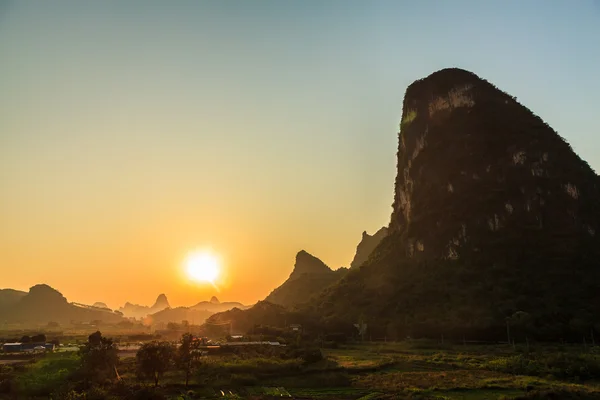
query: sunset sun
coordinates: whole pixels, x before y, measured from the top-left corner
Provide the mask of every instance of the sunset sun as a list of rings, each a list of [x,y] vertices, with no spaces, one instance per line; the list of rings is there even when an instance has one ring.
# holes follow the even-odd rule
[[[185,261],[185,266],[188,277],[192,280],[200,282],[207,282],[213,284],[219,275],[220,269],[219,261],[215,255],[211,253],[203,251],[196,252],[193,252],[189,254]]]

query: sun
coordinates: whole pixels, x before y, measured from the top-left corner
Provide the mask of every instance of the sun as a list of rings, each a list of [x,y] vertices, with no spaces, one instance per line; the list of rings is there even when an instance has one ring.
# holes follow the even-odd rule
[[[218,258],[212,253],[204,251],[197,251],[189,254],[185,261],[185,266],[188,277],[192,280],[200,282],[207,282],[214,285],[215,281],[218,277],[220,272],[220,267]]]

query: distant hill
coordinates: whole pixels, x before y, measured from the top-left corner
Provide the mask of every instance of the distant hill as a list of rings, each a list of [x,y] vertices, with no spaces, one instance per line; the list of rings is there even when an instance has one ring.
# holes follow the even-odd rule
[[[283,327],[292,323],[308,324],[311,323],[299,314],[292,312],[280,305],[271,303],[267,301],[260,301],[252,307],[246,310],[235,309],[215,314],[207,319],[205,326],[209,331],[216,331],[229,329],[229,324],[231,324],[231,333],[243,334],[247,332],[256,325],[266,325]]]
[[[190,309],[200,311],[204,311],[208,312],[212,314],[233,309],[233,308],[246,309],[250,307],[238,302],[225,302],[221,303],[217,297],[213,296],[209,301],[204,301],[200,302],[195,305],[191,306]]]
[[[134,304],[128,302],[122,307],[118,310],[126,317],[131,318],[141,319],[151,314],[161,311],[170,307],[168,300],[165,294],[160,294],[157,298],[155,302],[151,307],[142,305]]]
[[[10,306],[0,310],[0,321],[11,323],[18,323],[26,326],[45,325],[49,322],[56,322],[62,324],[68,324],[72,322],[89,322],[98,320],[109,323],[122,321],[122,317],[112,312],[78,306],[68,302],[66,298],[58,291],[45,284],[39,284],[30,288],[29,292],[23,295],[17,295],[21,298]]]
[[[0,289],[0,310],[5,307],[9,307],[15,304],[27,294],[27,292],[10,289]]]
[[[103,308],[107,309],[109,308],[105,303],[101,302],[96,302],[91,306],[99,308]]]
[[[388,234],[361,268],[351,271],[341,280],[325,291],[306,308],[321,319],[343,318],[347,321],[365,320],[374,335],[393,337],[448,334],[500,338],[506,335],[506,324],[524,324],[514,319],[516,315],[527,315],[527,329],[542,338],[581,337],[599,326],[600,298],[598,294],[600,247],[600,178],[555,131],[515,99],[472,73],[458,69],[445,69],[411,84],[406,92],[400,129],[395,197]]]
[[[149,322],[153,324],[162,323],[167,323],[171,322],[180,323],[185,320],[192,324],[196,325],[203,324],[207,318],[215,313],[204,310],[197,310],[186,307],[177,307],[175,308],[168,308],[148,316]]]
[[[294,268],[288,279],[280,286],[274,290],[266,297],[265,302],[281,305],[287,307],[293,307],[306,302],[314,295],[318,293],[325,288],[337,281],[347,272],[347,268],[341,268],[337,270],[332,270],[320,260],[307,252],[303,250],[297,253]]]
[[[358,244],[354,259],[352,260],[350,268],[355,268],[359,267],[365,263],[368,259],[371,254],[383,238],[387,236],[388,231],[386,227],[381,227],[376,233],[371,236],[367,232],[363,232],[361,242]]]

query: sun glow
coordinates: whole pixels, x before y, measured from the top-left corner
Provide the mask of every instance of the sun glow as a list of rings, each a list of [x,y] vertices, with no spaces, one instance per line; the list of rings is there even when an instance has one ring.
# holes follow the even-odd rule
[[[192,280],[200,282],[207,282],[214,285],[215,281],[218,277],[220,272],[220,266],[218,258],[214,254],[204,251],[197,251],[189,254],[185,261],[185,266],[188,277]]]

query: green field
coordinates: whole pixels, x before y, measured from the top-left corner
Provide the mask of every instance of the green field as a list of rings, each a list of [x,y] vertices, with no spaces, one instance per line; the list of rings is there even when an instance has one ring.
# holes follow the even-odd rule
[[[140,381],[135,374],[135,358],[122,359],[119,366],[120,382],[96,388],[86,393],[85,397],[75,389],[59,394],[54,389],[64,383],[76,369],[78,358],[76,353],[61,353],[52,355],[20,368],[13,383],[22,394],[36,398],[75,399],[87,399],[153,398],[157,399],[244,398],[258,399],[281,398],[310,399],[385,399],[400,398],[423,399],[530,399],[556,398],[591,399],[600,398],[600,353],[597,347],[546,345],[532,346],[530,350],[504,345],[487,346],[479,345],[442,345],[426,341],[407,341],[396,343],[376,343],[345,345],[334,349],[322,349],[323,359],[308,363],[300,358],[282,358],[274,354],[248,353],[205,356],[200,367],[194,374],[187,390],[183,387],[183,372],[174,370],[167,372],[157,390]],[[125,390],[143,392],[142,397],[128,397]]]

